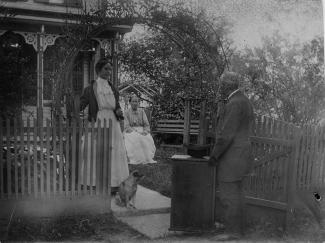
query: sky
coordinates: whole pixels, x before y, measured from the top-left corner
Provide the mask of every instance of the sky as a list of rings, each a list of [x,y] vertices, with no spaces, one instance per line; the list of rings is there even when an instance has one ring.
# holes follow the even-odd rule
[[[323,36],[323,13],[321,0],[185,0],[192,1],[193,7],[202,7],[212,16],[222,16],[232,23],[232,27],[228,36],[233,42],[234,47],[239,50],[247,47],[251,48],[261,46],[262,37],[271,35],[276,31],[293,41],[304,42],[309,41],[316,36]],[[129,35],[136,36],[143,31],[141,27],[135,27],[134,32]]]
[[[287,36],[292,41],[297,41],[302,42],[309,41],[317,35],[323,36],[323,13],[321,0],[227,0],[223,1],[217,0],[205,0],[211,4],[205,4],[208,6],[207,11],[211,14],[215,14],[223,16],[234,24],[229,37],[234,41],[234,45],[239,48],[260,46],[262,37],[271,35],[276,31],[283,35]]]

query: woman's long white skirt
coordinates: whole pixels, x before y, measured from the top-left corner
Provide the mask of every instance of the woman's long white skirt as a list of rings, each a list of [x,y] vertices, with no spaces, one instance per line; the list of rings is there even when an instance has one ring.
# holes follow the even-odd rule
[[[129,176],[129,171],[127,162],[127,158],[123,136],[120,126],[120,124],[117,120],[113,111],[111,110],[102,110],[98,112],[98,119],[102,119],[101,120],[102,127],[105,119],[108,127],[108,119],[112,119],[112,142],[111,179],[111,186],[115,187],[119,186],[121,182],[125,180]],[[92,185],[95,186],[96,184],[96,163],[91,163],[91,143],[88,142],[87,151],[87,159],[82,162],[81,167],[81,184],[84,184],[84,162],[87,162],[87,185],[90,185],[90,172],[91,174],[90,165],[92,164],[93,168]],[[97,143],[96,139],[94,139],[93,155],[92,161],[96,161],[96,149],[99,145]],[[85,145],[84,140],[84,136],[82,142],[82,148],[83,150]],[[88,134],[88,140],[89,142],[91,138],[91,134]],[[108,147],[103,149],[109,149]]]
[[[143,131],[143,127],[136,127],[133,129],[137,130],[130,133],[124,133],[125,145],[130,164],[139,164],[155,163],[157,162],[153,160],[155,154],[156,148],[152,137],[150,133],[146,135],[140,135]]]

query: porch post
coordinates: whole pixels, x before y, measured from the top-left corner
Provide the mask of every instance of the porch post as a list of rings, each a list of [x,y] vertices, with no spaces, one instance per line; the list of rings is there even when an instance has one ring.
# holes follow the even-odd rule
[[[43,64],[44,44],[44,25],[42,25],[41,30],[42,31],[37,33],[37,118],[38,126],[41,126],[43,123],[43,81],[44,77],[43,68]]]
[[[113,75],[112,79],[113,81],[113,85],[116,87],[118,87],[118,43],[120,39],[120,35],[117,31],[116,36],[113,40],[112,38],[111,45],[112,60],[113,64]]]
[[[200,114],[199,127],[198,140],[198,144],[203,145],[206,143],[207,127],[206,110],[206,100],[202,100],[200,104]]]
[[[83,55],[83,88],[87,87],[89,85],[90,81],[90,71],[89,73],[90,65],[90,54],[86,52],[84,52]]]

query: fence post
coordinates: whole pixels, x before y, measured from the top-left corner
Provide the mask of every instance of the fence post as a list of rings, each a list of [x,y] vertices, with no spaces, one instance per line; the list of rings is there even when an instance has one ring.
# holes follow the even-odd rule
[[[190,100],[186,98],[185,103],[184,121],[183,139],[183,147],[185,153],[187,154],[187,147],[185,146],[184,145],[188,145],[190,141],[190,132],[191,118],[190,113],[191,107]]]
[[[292,215],[293,217],[292,211],[294,204],[294,197],[296,192],[297,186],[296,188],[297,170],[297,159],[299,155],[299,145],[302,135],[301,136],[301,131],[300,129],[296,127],[292,127],[294,133],[292,146],[292,150],[291,157],[288,164],[287,165],[287,173],[288,171],[287,178],[287,189],[286,187],[287,193],[287,204],[286,215],[285,230],[287,230],[289,226],[292,221]]]
[[[202,145],[206,143],[206,137],[207,133],[206,124],[206,100],[203,100],[200,105],[200,114],[199,127],[198,144]]]

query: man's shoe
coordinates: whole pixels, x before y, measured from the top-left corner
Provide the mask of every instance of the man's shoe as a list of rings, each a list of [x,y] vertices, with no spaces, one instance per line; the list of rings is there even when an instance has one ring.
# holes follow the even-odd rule
[[[228,234],[224,233],[226,234],[220,234],[213,237],[213,240],[218,241],[229,241],[238,240],[242,237],[238,234]]]

